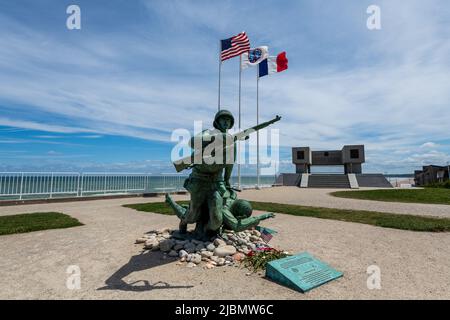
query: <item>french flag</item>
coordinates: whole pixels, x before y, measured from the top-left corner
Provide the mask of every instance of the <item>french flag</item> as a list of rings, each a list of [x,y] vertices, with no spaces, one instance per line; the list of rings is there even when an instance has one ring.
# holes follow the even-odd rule
[[[286,56],[286,52],[282,52],[276,56],[270,56],[266,59],[260,62],[258,66],[259,70],[258,74],[260,78],[261,77],[274,73],[281,72],[287,69],[288,69],[288,60]]]

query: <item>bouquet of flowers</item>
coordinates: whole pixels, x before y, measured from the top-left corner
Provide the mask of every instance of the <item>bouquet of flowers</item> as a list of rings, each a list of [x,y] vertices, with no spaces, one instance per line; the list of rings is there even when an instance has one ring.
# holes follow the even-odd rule
[[[278,250],[271,247],[266,246],[262,247],[259,247],[249,252],[244,259],[243,262],[246,267],[256,272],[259,270],[265,270],[266,266],[268,262],[290,256],[290,254],[284,251]]]

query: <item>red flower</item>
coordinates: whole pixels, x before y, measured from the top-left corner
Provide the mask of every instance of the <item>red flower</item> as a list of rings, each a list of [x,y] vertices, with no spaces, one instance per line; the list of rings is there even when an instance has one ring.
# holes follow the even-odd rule
[[[256,250],[261,251],[273,251],[274,249],[275,248],[267,247],[261,247]]]

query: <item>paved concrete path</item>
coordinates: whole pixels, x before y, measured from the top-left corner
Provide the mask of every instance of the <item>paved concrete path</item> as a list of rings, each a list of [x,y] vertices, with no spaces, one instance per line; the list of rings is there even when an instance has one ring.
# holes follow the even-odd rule
[[[390,299],[417,298],[450,299],[450,233],[425,233],[389,229],[360,224],[278,214],[276,218],[265,221],[263,225],[280,231],[271,243],[283,249],[295,252],[307,251],[344,273],[344,277],[304,294],[299,293],[271,282],[256,274],[246,277],[247,271],[232,267],[224,267],[207,270],[197,267],[191,269],[177,265],[172,259],[165,259],[158,253],[141,252],[142,245],[134,245],[134,240],[145,232],[154,229],[177,226],[177,217],[140,212],[120,206],[126,203],[163,201],[163,197],[102,200],[79,202],[0,207],[0,215],[41,211],[60,211],[75,217],[86,225],[67,229],[41,231],[23,234],[0,236],[0,299],[97,299],[179,299],[183,298],[204,299],[322,299]],[[329,205],[326,197],[321,203],[319,194],[316,200],[302,194],[304,190],[277,188],[272,190],[246,191],[241,196],[249,199],[291,203]],[[66,288],[67,269],[72,264],[81,268],[81,290],[70,290]],[[381,290],[368,290],[367,285],[367,268],[371,265],[377,265],[381,270]],[[187,199],[184,195],[176,199]],[[304,198],[309,199],[309,203],[304,202]]]

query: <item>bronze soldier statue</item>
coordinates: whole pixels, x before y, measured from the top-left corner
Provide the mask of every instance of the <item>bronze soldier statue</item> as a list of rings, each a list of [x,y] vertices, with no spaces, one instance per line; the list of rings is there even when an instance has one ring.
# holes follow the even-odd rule
[[[181,219],[179,228],[181,234],[186,233],[188,224],[196,223],[195,233],[198,238],[206,238],[216,232],[222,224],[224,216],[230,216],[223,212],[224,200],[236,198],[235,193],[230,184],[231,175],[236,156],[236,141],[248,139],[250,134],[282,119],[278,116],[272,120],[253,127],[233,135],[226,132],[234,126],[234,118],[230,111],[220,110],[215,116],[213,124],[214,129],[204,131],[191,139],[190,146],[193,150],[192,155],[174,162],[175,169],[179,172],[185,169],[192,168],[192,172],[184,182],[184,186],[190,194],[190,205],[183,210],[176,206],[170,197],[166,197],[167,204],[171,205],[177,215]]]

